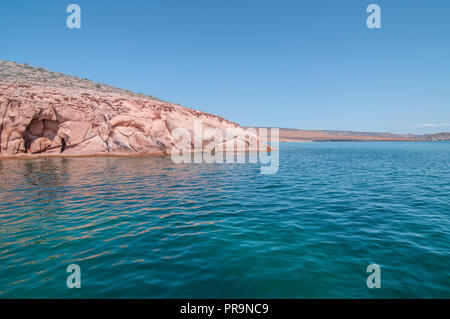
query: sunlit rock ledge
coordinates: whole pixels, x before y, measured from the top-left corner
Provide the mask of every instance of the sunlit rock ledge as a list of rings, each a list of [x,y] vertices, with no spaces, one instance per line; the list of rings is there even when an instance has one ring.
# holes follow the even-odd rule
[[[223,118],[168,102],[75,77],[5,61],[0,61],[0,157],[72,156],[117,155],[168,155],[175,149],[181,152],[212,151],[253,151],[261,149],[270,149],[257,134]],[[190,138],[186,139],[186,133]]]

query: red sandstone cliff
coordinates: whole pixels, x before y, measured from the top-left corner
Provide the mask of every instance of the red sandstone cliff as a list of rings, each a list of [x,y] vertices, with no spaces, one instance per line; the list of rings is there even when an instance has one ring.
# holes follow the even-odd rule
[[[217,132],[216,136],[225,136],[225,129],[234,133],[230,140],[238,140],[248,145],[258,139],[255,135],[251,136],[236,124],[217,116],[119,89],[66,75],[15,63],[0,61],[0,156],[13,156],[30,154],[61,155],[136,154],[168,154],[178,141],[173,135],[175,128],[185,128],[194,136],[194,120],[203,121],[203,130],[208,129]],[[211,141],[224,150],[228,147],[224,140],[212,139],[203,142],[203,146]],[[188,144],[181,148],[193,150],[194,144]]]

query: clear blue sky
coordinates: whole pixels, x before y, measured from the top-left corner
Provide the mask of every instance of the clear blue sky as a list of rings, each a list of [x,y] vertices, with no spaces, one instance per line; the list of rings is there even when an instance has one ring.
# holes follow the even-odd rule
[[[423,132],[450,131],[450,0],[394,0],[384,1],[340,0],[278,1],[246,0],[159,0],[113,0],[38,0],[1,0],[0,5],[0,58],[43,67],[147,94],[220,115],[244,125],[288,127],[310,129],[342,129],[360,131]],[[66,28],[66,6],[71,3],[78,3],[82,10],[82,29],[74,30]],[[382,12],[382,28],[377,30],[366,28],[366,8],[371,2],[380,5]]]

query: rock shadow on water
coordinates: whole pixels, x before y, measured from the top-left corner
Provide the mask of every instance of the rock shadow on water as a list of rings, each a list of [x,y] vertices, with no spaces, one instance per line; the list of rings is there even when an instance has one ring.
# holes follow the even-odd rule
[[[63,158],[56,159],[45,159],[21,161],[24,180],[33,188],[35,196],[45,204],[50,204],[55,202],[61,192],[64,192],[67,181],[68,160]]]

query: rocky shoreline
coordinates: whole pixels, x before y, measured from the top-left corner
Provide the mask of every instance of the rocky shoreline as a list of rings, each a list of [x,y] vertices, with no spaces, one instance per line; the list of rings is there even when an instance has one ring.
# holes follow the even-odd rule
[[[255,134],[247,132],[237,124],[217,116],[147,96],[141,95],[70,76],[24,65],[4,61],[0,61],[0,157],[65,156],[126,155],[169,155],[174,148],[180,151],[201,151],[207,146],[213,145],[213,150],[234,151],[248,150],[251,145],[268,148]],[[208,131],[207,138],[201,138],[201,143],[185,142],[176,133],[177,129],[182,129],[195,137]],[[202,126],[200,133],[195,132],[195,122],[201,122]]]

